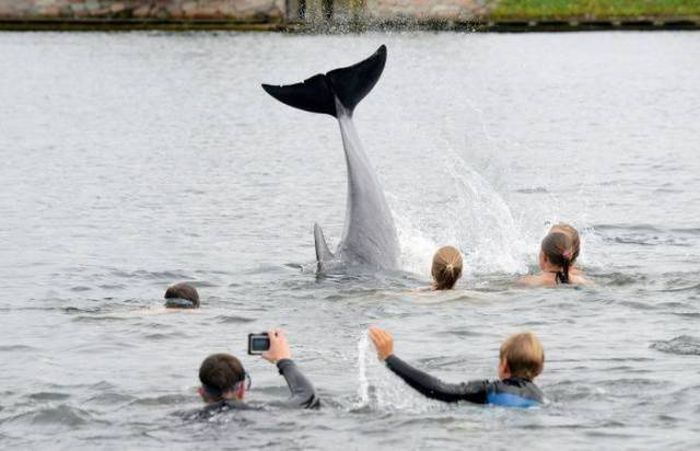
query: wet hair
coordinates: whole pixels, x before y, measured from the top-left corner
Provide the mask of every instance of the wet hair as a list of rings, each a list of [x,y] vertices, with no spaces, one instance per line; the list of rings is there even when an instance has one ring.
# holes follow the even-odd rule
[[[554,225],[550,228],[550,232],[561,232],[569,236],[571,240],[571,250],[572,254],[571,259],[571,264],[573,264],[579,255],[580,251],[581,242],[579,233],[576,228],[566,223],[559,223]]]
[[[235,357],[229,354],[223,353],[219,353],[208,356],[202,363],[199,370],[199,378],[203,388],[213,400],[218,400],[222,399],[225,392],[234,390],[237,383],[242,382],[245,378],[245,371],[240,361]]]
[[[178,283],[167,288],[164,297],[166,300],[166,307],[175,308],[199,308],[200,304],[199,294],[194,287],[186,283]]]
[[[512,376],[525,378],[531,380],[538,376],[543,371],[545,358],[544,351],[541,343],[535,334],[531,332],[522,332],[511,336],[500,346],[500,359],[506,361]]]
[[[434,287],[438,290],[443,290],[452,289],[457,281],[461,276],[462,272],[463,262],[461,254],[457,249],[451,246],[444,246],[434,254],[431,273],[435,282]]]
[[[550,263],[561,268],[556,274],[555,281],[558,283],[569,284],[569,272],[572,262],[572,253],[571,238],[566,234],[562,232],[558,232],[554,231],[547,234],[542,241],[541,246],[542,251]]]

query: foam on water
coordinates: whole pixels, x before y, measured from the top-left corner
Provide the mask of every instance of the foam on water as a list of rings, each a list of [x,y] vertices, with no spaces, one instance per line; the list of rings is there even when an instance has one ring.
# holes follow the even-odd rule
[[[442,153],[441,168],[446,179],[441,188],[442,203],[421,205],[421,210],[412,210],[406,206],[394,205],[394,211],[402,253],[402,263],[405,270],[429,276],[433,253],[441,246],[452,245],[460,249],[465,257],[465,273],[472,274],[505,273],[522,273],[527,271],[526,256],[531,247],[516,222],[509,206],[494,186],[469,165],[455,152],[448,149]],[[394,204],[399,201],[392,197]],[[420,216],[410,218],[411,214]]]
[[[357,359],[358,375],[358,401],[355,407],[360,408],[368,407],[373,410],[388,411],[402,411],[425,412],[445,405],[428,399],[418,393],[407,385],[395,375],[381,362],[377,358],[375,349],[367,334],[363,333],[357,343],[358,355]]]

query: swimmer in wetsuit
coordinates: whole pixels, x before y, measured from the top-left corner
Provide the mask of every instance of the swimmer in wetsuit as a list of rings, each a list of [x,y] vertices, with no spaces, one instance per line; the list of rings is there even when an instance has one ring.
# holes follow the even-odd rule
[[[544,351],[537,337],[532,333],[528,332],[516,334],[507,339],[500,348],[500,362],[498,368],[499,381],[477,380],[457,384],[447,383],[415,368],[397,357],[393,352],[393,338],[388,332],[373,326],[368,332],[377,350],[378,358],[386,363],[387,367],[406,382],[410,386],[427,397],[446,402],[466,401],[479,404],[488,404],[512,407],[530,407],[538,405],[544,401],[544,396],[540,390],[533,382],[534,378],[540,374],[544,365]]]
[[[199,410],[186,416],[204,420],[221,412],[233,409],[250,409],[251,405],[245,404],[244,399],[251,385],[249,376],[238,359],[230,354],[212,354],[204,360],[199,371],[201,386],[197,391],[207,405],[204,409]],[[291,352],[286,338],[283,331],[279,329],[269,330],[270,349],[261,356],[276,365],[280,373],[285,379],[291,392],[291,397],[286,400],[270,404],[277,407],[310,409],[320,407],[320,401],[312,384],[301,372],[291,358]]]

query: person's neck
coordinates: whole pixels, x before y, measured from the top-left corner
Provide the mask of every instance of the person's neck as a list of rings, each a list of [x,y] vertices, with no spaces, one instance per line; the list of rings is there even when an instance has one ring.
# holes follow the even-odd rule
[[[562,271],[561,267],[548,264],[542,270],[543,273],[556,275],[558,273]]]
[[[533,381],[529,378],[524,376],[510,375],[510,374],[506,377],[502,378],[502,381],[509,380],[524,380],[530,382],[532,382]]]
[[[229,395],[230,394],[224,394],[224,395],[220,397],[215,399],[211,399],[211,398],[207,400],[207,404],[215,404],[223,402],[231,401],[236,402],[236,401],[240,401],[243,399],[238,397],[233,394]]]

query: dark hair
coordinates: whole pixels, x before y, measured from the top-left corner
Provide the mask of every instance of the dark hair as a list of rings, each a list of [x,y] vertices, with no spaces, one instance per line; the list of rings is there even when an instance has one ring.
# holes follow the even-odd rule
[[[574,227],[569,224],[565,223],[558,223],[553,226],[550,230],[551,232],[555,232],[559,231],[569,236],[571,240],[571,249],[572,253],[571,258],[571,264],[573,265],[580,253],[580,247],[581,245],[579,232]]]
[[[217,400],[221,399],[224,393],[228,391],[234,390],[237,383],[245,380],[245,371],[240,361],[235,357],[229,354],[221,353],[208,356],[202,363],[199,372],[199,378],[208,395]]]
[[[572,260],[572,240],[568,234],[561,232],[550,232],[542,241],[541,248],[548,261],[554,265],[560,267],[561,271],[557,271],[555,279],[557,283],[569,284],[569,272]]]
[[[200,304],[199,294],[194,287],[186,283],[178,283],[167,288],[164,297],[166,300],[173,299],[181,299],[192,302],[191,308],[199,308]],[[187,308],[187,306],[176,303],[170,303],[166,302],[166,306],[180,308]]]
[[[447,290],[452,289],[456,282],[461,277],[463,264],[462,256],[458,250],[451,246],[444,246],[434,254],[431,272],[435,282],[435,290]]]

